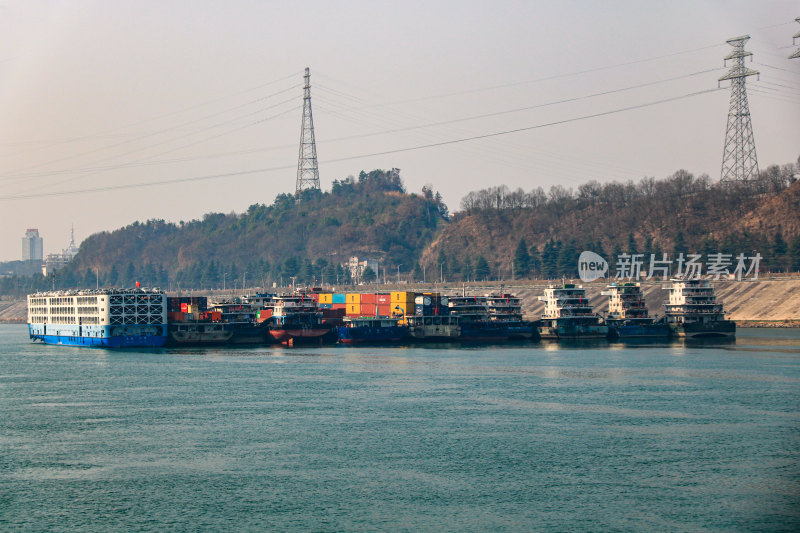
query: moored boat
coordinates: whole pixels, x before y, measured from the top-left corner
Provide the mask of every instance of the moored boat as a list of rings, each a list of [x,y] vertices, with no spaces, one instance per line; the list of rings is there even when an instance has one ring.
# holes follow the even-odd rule
[[[44,292],[28,295],[28,326],[30,339],[48,344],[115,348],[156,347],[163,346],[167,339],[167,310],[165,293],[157,289],[108,289]]]
[[[665,305],[666,311],[666,318],[673,335],[684,338],[722,337],[731,338],[735,336],[736,327],[734,322],[724,318],[723,306],[717,299],[713,288],[707,279],[683,279],[677,278],[672,280],[670,285],[664,287],[669,290],[669,299]]]
[[[323,336],[330,332],[330,328],[321,323],[322,314],[314,300],[303,295],[292,295],[290,296],[276,296],[272,314],[269,320],[268,329],[270,335],[278,342],[291,345],[300,342],[321,342]]]
[[[408,326],[400,324],[403,319],[384,317],[344,317],[343,324],[337,327],[338,337],[339,342],[343,344],[398,343],[406,340],[408,336]]]
[[[670,328],[665,322],[657,322],[654,317],[650,317],[644,298],[640,283],[627,282],[618,284],[612,283],[600,294],[609,296],[609,312],[606,322],[609,327],[610,336],[622,339],[643,338],[666,338],[670,336]]]
[[[545,308],[538,331],[542,339],[592,339],[607,338],[609,329],[602,318],[595,314],[583,287],[572,284],[565,284],[557,287],[553,286],[546,288],[544,296],[540,296],[538,300],[545,301]]]

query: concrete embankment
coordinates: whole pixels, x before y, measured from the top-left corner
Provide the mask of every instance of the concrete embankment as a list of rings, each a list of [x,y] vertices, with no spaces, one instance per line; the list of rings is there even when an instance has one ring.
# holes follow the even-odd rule
[[[718,281],[714,283],[718,297],[723,304],[728,318],[736,321],[741,326],[766,327],[800,327],[800,278],[786,279],[762,279],[754,281]],[[336,287],[339,292],[363,292],[397,290],[438,291],[449,294],[465,292],[469,294],[480,294],[492,292],[511,292],[522,298],[523,312],[527,318],[534,319],[539,317],[543,311],[544,305],[537,298],[551,282],[543,281],[512,281],[506,282],[457,284],[447,283],[434,285],[362,286],[355,288]],[[663,281],[643,281],[642,286],[651,315],[663,315],[665,302],[668,292]],[[11,323],[25,323],[27,319],[27,309],[25,300],[0,300],[0,322]],[[584,284],[596,311],[603,316],[607,311],[607,297],[600,295],[607,283],[603,281]]]

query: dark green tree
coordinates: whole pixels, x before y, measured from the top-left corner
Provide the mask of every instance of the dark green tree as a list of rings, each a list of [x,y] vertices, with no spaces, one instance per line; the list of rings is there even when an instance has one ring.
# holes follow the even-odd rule
[[[478,255],[475,260],[474,269],[474,278],[477,280],[484,280],[489,279],[491,273],[490,268],[486,259],[482,255]]]
[[[516,277],[523,278],[527,277],[530,271],[530,256],[527,244],[524,238],[521,238],[515,251],[513,259],[514,272]]]

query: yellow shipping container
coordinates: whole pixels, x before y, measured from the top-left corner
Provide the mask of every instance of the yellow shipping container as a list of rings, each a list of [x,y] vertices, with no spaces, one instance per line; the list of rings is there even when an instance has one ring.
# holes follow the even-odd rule
[[[351,304],[353,303],[350,303],[346,304],[346,314],[349,316],[360,316],[361,312],[361,306],[359,303]]]
[[[319,298],[319,303],[326,304],[332,304],[332,293],[320,293]]]
[[[359,293],[347,293],[346,296],[346,303],[349,304],[360,304],[361,302],[361,294]]]
[[[402,303],[412,302],[413,304],[416,294],[415,292],[397,291],[391,291],[391,302],[404,302]]]

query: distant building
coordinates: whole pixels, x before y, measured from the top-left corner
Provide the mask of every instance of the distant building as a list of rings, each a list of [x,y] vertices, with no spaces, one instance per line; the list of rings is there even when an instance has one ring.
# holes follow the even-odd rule
[[[34,228],[28,228],[22,240],[22,261],[41,261],[43,258],[43,240],[39,235],[38,229]]]
[[[359,257],[353,256],[343,266],[349,270],[352,280],[356,281],[360,281],[366,268],[368,267],[377,275],[379,271],[379,265],[377,261],[366,259],[368,260],[359,261]]]
[[[67,265],[75,256],[79,250],[74,241],[74,227],[71,232],[71,240],[69,246],[61,251],[60,253],[52,253],[47,255],[42,265],[42,274],[45,276]]]

